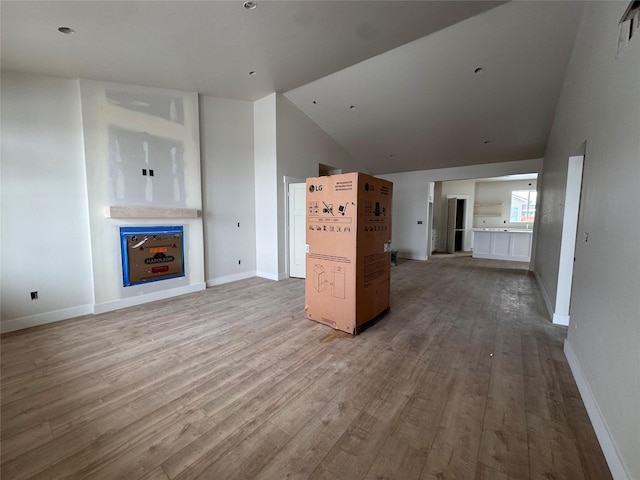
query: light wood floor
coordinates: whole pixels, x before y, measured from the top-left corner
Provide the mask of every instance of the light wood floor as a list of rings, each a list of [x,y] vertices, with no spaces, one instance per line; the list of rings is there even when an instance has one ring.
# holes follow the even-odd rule
[[[428,262],[402,261],[392,269],[392,307],[389,315],[355,338],[303,318],[304,284],[300,279],[275,282],[256,278],[221,286],[179,298],[96,316],[83,317],[6,335],[2,337],[1,473],[4,480],[28,478],[153,479],[414,479],[596,479],[611,478],[562,351],[566,328],[550,325],[532,276],[518,264],[457,256],[433,256]]]

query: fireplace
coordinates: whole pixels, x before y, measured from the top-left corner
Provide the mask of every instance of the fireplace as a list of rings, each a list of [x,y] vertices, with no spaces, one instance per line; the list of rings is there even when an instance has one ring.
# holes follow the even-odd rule
[[[184,257],[184,234],[182,226],[143,226],[139,227],[120,227],[120,234],[122,259],[123,285],[125,287],[185,276]]]

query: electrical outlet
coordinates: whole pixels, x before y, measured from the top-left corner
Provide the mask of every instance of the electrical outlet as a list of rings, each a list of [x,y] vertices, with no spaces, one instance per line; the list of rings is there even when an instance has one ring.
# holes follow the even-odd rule
[[[31,293],[30,291],[30,296],[31,300],[35,300],[38,299],[38,292],[36,291],[32,291]]]

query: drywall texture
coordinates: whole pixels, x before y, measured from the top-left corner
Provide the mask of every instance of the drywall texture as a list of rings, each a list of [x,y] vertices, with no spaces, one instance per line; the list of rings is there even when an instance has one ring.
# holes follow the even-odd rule
[[[120,308],[122,299],[200,285],[204,288],[204,259],[202,219],[118,219],[105,217],[104,206],[119,205],[202,209],[197,94],[85,80],[80,80],[90,229],[93,255],[94,295],[97,310]],[[119,230],[120,226],[142,226],[146,225],[163,226],[183,225],[184,229],[184,241],[185,277],[127,287],[123,286],[122,278]]]
[[[1,219],[1,283],[2,331],[25,327],[91,312],[93,303],[91,259],[86,198],[80,100],[77,81],[14,73],[2,73],[1,128],[2,132]],[[38,299],[32,301],[29,296],[32,291],[38,291]]]
[[[205,267],[207,283],[211,285],[253,276],[256,270],[256,230],[253,132],[253,102],[201,96],[200,101],[200,129],[203,185],[203,215],[205,235]]]
[[[615,446],[613,453],[604,451],[616,478],[640,478],[640,359],[640,295],[640,257],[638,253],[640,218],[636,211],[640,171],[640,38],[634,37],[620,58],[616,58],[617,27],[628,2],[588,2],[585,7],[545,155],[542,188],[542,208],[535,270],[550,292],[555,292],[558,255],[561,239],[562,215],[568,158],[579,153],[582,144],[587,141],[575,258],[568,341],[586,382],[582,391],[590,393],[596,406],[589,414],[601,416],[606,432],[597,432],[600,438],[607,433]],[[616,456],[622,466],[617,469]]]

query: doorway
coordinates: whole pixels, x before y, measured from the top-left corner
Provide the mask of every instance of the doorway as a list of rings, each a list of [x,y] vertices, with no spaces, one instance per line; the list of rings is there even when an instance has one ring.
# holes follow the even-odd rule
[[[456,252],[465,250],[465,239],[466,227],[465,223],[467,203],[467,198],[459,196],[447,196],[447,253],[452,254]]]
[[[285,177],[285,208],[286,234],[285,238],[286,244],[285,249],[288,257],[286,262],[288,273],[287,277],[301,278],[305,278],[306,260],[305,246],[306,242],[306,184],[302,179],[290,177]]]

